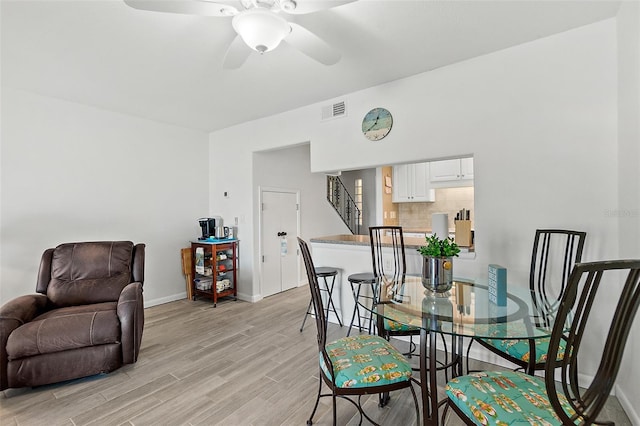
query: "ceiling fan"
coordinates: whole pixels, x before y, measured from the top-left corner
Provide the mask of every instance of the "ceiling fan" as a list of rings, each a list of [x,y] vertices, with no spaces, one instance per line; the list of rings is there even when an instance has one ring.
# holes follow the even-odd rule
[[[142,10],[205,16],[224,17],[231,18],[233,28],[237,34],[226,51],[222,68],[229,69],[239,68],[246,60],[253,50],[261,54],[271,51],[284,41],[316,61],[326,65],[333,65],[339,61],[341,54],[315,34],[304,27],[283,17],[283,14],[305,14],[327,9],[356,1],[357,0],[233,0],[229,1],[187,0],[123,0],[128,6]]]

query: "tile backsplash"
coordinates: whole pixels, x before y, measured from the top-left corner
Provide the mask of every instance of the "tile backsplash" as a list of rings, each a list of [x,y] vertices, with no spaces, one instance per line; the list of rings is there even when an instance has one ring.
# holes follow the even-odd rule
[[[412,229],[431,229],[431,217],[433,213],[448,213],[449,223],[449,227],[453,230],[455,216],[458,211],[464,208],[471,211],[470,216],[473,229],[474,212],[474,187],[461,187],[459,188],[448,188],[436,189],[436,201],[432,203],[397,203],[398,211],[399,223],[403,228]]]

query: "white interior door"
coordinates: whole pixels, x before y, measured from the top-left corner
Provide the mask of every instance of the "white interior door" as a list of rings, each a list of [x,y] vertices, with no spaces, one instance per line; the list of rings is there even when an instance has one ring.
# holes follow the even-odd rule
[[[261,214],[262,220],[261,234],[262,250],[262,295],[265,297],[298,286],[299,268],[297,238],[299,226],[298,203],[298,195],[296,192],[270,191],[266,190],[261,192],[262,198]]]
[[[272,192],[262,192],[262,209],[261,213],[262,217],[261,240],[262,244],[262,263],[261,292],[264,297],[281,292],[282,291],[281,280],[281,268],[279,239],[276,237],[280,230],[278,193]]]
[[[297,194],[291,193],[283,193],[281,199],[281,232],[286,235],[282,236],[286,239],[286,255],[281,252],[280,261],[281,259],[281,269],[282,291],[290,289],[299,286],[298,277],[299,253],[297,240],[298,232],[298,199]]]

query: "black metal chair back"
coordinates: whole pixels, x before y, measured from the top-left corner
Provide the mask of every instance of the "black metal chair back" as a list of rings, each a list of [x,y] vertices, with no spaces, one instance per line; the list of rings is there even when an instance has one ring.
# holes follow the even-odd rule
[[[403,231],[401,226],[377,226],[369,228],[373,272],[375,277],[379,282],[374,287],[374,300],[383,292],[388,292],[397,287],[403,285],[406,273],[406,261]],[[416,327],[399,328],[394,330],[393,327],[385,326],[385,320],[378,315],[377,324],[379,334],[388,340],[392,336],[410,336],[409,349],[404,355],[411,357],[416,348],[412,336],[420,335],[420,329]]]
[[[372,256],[373,272],[376,278],[384,277],[385,282],[391,282],[395,283],[402,282],[406,273],[406,262],[404,242],[402,227],[398,226],[378,226],[369,228],[371,250]]]
[[[575,264],[580,263],[586,237],[586,232],[560,229],[537,229],[535,235],[533,245],[530,269],[529,284],[535,310],[531,319],[533,325],[544,327],[550,325],[550,319],[554,317],[567,286],[569,278]],[[475,340],[487,349],[524,369],[528,374],[533,375],[536,370],[544,370],[546,361],[539,362],[539,359],[554,360],[549,357],[547,348],[543,345],[537,345],[535,339],[528,339],[528,358],[519,357],[508,351],[512,350],[497,345],[489,339],[472,339],[467,349],[467,371],[469,371],[469,358],[470,348]],[[547,357],[542,356],[546,351]]]
[[[537,229],[535,235],[530,270],[530,289],[534,297],[538,317],[535,319],[535,323],[542,326],[547,324],[547,314],[555,314],[568,282],[569,277],[575,264],[580,262],[586,237],[586,232],[558,229]]]
[[[317,328],[317,337],[319,348],[323,353],[327,365],[331,365],[331,361],[325,351],[326,341],[327,323],[318,281],[310,251],[306,242],[298,237],[298,242],[302,253],[310,289],[312,301],[314,309]]]
[[[624,349],[635,316],[640,305],[640,260],[622,260],[618,261],[605,261],[576,264],[569,278],[564,297],[559,306],[549,347],[549,359],[557,359],[560,339],[566,339],[566,349],[559,368],[561,374],[560,387],[576,415],[568,416],[557,393],[558,383],[554,380],[557,364],[547,363],[545,367],[545,383],[550,402],[563,424],[572,424],[579,419],[581,424],[591,424],[595,422],[607,399],[613,386],[621,364]],[[599,345],[602,351],[599,366],[589,387],[579,387],[578,374],[578,362],[585,334],[590,331],[595,322],[587,323],[591,311],[594,307],[602,312],[594,303],[598,291],[603,287],[609,300],[619,287],[614,282],[627,272],[625,281],[619,296],[604,345]],[[589,352],[593,353],[593,347],[585,347]],[[598,325],[603,323],[599,318]],[[568,321],[570,326],[566,328]]]

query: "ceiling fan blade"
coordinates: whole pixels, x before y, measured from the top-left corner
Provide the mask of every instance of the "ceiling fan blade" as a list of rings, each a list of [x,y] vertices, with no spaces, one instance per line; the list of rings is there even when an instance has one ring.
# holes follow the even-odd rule
[[[340,60],[341,56],[340,52],[333,48],[319,37],[307,29],[296,23],[289,22],[292,29],[291,33],[283,40],[288,43],[309,57],[325,65],[332,65],[336,63]]]
[[[231,43],[225,55],[223,63],[223,69],[237,69],[242,66],[252,51],[244,42],[241,37],[237,35]]]
[[[232,5],[221,2],[219,3],[197,0],[123,0],[127,5],[133,8],[141,10],[174,13],[204,16],[212,16],[221,17],[232,16],[238,13],[238,9]]]
[[[290,14],[306,14],[335,7],[354,2],[355,0],[295,0],[295,8],[291,9],[287,8],[288,7],[283,8],[283,11]]]

